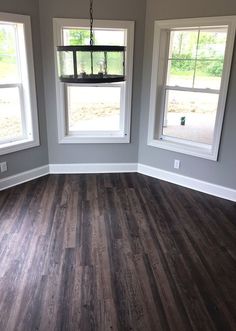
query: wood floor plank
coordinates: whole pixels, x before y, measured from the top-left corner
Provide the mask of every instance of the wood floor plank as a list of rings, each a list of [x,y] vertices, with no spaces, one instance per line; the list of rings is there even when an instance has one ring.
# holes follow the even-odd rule
[[[232,331],[236,329],[236,203],[214,197],[135,173],[125,174],[49,175],[4,191],[0,192],[0,331],[60,331],[129,331],[207,331],[213,330]]]

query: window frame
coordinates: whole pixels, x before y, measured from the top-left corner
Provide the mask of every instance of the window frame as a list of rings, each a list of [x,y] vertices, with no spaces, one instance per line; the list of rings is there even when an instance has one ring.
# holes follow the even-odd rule
[[[58,77],[56,46],[61,44],[63,39],[62,34],[62,28],[89,28],[89,21],[84,19],[53,18],[54,46],[55,72],[56,88],[57,110],[58,134],[58,140],[59,144],[101,143],[130,143],[131,108],[132,94],[133,63],[134,33],[134,22],[132,21],[94,20],[93,25],[95,29],[98,28],[106,30],[113,29],[123,29],[127,30],[126,40],[127,38],[126,61],[126,81],[122,84],[125,84],[125,89],[123,102],[121,103],[121,107],[124,107],[124,129],[122,133],[109,131],[108,132],[92,131],[77,132],[76,134],[68,134],[68,118],[67,120],[68,112],[66,102],[66,92],[65,94],[66,85],[70,85],[72,84],[61,83]],[[98,84],[88,84],[91,86],[98,86]],[[104,86],[107,84],[99,84],[99,86]]]
[[[34,147],[40,144],[39,140],[38,119],[36,94],[35,79],[33,56],[30,16],[0,12],[0,22],[8,24],[17,24],[17,47],[18,59],[20,64],[21,74],[21,80],[17,83],[8,83],[0,84],[0,88],[17,87],[19,91],[20,104],[22,120],[23,136],[10,139],[0,142],[0,155],[6,154]]]
[[[229,81],[231,65],[233,54],[235,34],[236,24],[236,16],[224,16],[222,17],[198,18],[155,21],[154,32],[151,84],[150,94],[149,115],[148,134],[147,145],[181,153],[216,161],[217,161],[223,124],[223,121]],[[163,98],[164,92],[159,92],[168,86],[163,82],[166,77],[167,67],[167,59],[168,55],[165,50],[159,48],[162,31],[181,28],[195,28],[204,26],[208,27],[215,26],[224,26],[228,26],[228,31],[225,52],[224,64],[219,93],[219,97],[218,106],[216,114],[215,125],[212,145],[195,142],[189,140],[172,137],[162,137],[162,130],[164,119],[164,109]],[[167,40],[167,44],[169,47],[169,43]],[[180,90],[184,90],[182,86]]]

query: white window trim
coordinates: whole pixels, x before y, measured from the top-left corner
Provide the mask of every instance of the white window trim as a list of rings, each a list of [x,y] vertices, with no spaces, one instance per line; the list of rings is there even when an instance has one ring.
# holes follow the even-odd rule
[[[236,25],[236,16],[224,16],[220,17],[198,18],[155,21],[152,66],[149,113],[148,136],[147,144],[151,146],[199,157],[216,161],[218,156],[225,107],[232,60]],[[155,137],[157,130],[155,127],[157,118],[159,122],[159,134],[160,132],[160,126],[162,126],[162,122],[161,120],[163,116],[160,109],[157,109],[158,75],[160,56],[159,42],[161,34],[161,30],[174,28],[204,26],[213,26],[216,25],[228,25],[228,35],[225,53],[225,63],[222,77],[222,81],[220,90],[218,108],[216,116],[215,128],[212,149],[206,145],[188,142],[184,143],[180,143],[180,139],[176,138],[163,140]]]
[[[40,145],[39,138],[38,121],[35,79],[33,56],[32,42],[31,27],[30,17],[25,15],[21,15],[9,13],[0,13],[0,21],[6,22],[13,23],[23,24],[24,28],[24,32],[22,30],[23,42],[20,46],[20,53],[23,54],[22,61],[26,60],[22,68],[22,77],[23,81],[22,88],[23,86],[24,104],[21,106],[24,107],[23,116],[26,116],[27,118],[26,124],[30,123],[31,131],[30,137],[26,137],[18,140],[6,141],[6,143],[0,144],[0,155],[2,155],[30,148]]]
[[[134,21],[124,21],[94,20],[93,24],[94,28],[115,29],[127,29],[126,61],[126,80],[125,103],[126,104],[121,106],[125,107],[124,134],[112,134],[111,132],[107,135],[103,137],[101,132],[86,132],[73,135],[67,135],[66,114],[66,104],[65,99],[64,84],[59,81],[58,75],[56,46],[61,44],[62,36],[61,34],[62,28],[69,27],[82,27],[89,28],[89,21],[84,19],[53,18],[54,43],[55,65],[56,88],[57,110],[58,132],[58,141],[60,144],[89,143],[130,143],[130,137],[131,113],[132,89],[133,63],[134,33]]]

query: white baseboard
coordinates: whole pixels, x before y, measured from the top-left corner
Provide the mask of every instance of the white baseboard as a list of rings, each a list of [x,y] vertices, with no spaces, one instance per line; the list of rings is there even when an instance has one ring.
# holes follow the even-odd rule
[[[86,163],[82,164],[49,164],[49,170],[51,174],[70,174],[75,173],[79,174],[88,173],[116,173],[133,172],[137,172],[137,164],[135,163],[92,163],[84,164]]]
[[[169,182],[192,189],[236,202],[236,190],[226,187],[214,184],[189,177],[153,167],[147,165],[134,163],[104,163],[95,164],[91,163],[89,164],[50,164],[21,173],[16,175],[0,179],[0,190],[1,190],[26,182],[48,174],[66,174],[101,173],[113,173],[136,172]]]
[[[0,180],[0,191],[4,189],[9,188],[28,181],[32,180],[45,175],[49,174],[49,166],[47,165],[40,167],[27,171],[11,176],[1,179]]]
[[[173,183],[182,186],[202,192],[215,196],[226,199],[236,202],[236,190],[226,187],[214,184],[204,181],[178,174],[157,168],[142,164],[138,164],[138,173],[150,176],[155,178]]]

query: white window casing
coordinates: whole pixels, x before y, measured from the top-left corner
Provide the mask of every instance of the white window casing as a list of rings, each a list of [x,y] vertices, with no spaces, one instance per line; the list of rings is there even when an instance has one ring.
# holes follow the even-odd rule
[[[131,110],[132,90],[133,58],[134,34],[134,22],[130,21],[120,21],[98,20],[94,20],[94,29],[115,30],[120,30],[125,31],[126,55],[126,61],[125,65],[126,69],[126,81],[119,84],[115,83],[107,84],[66,84],[59,81],[58,74],[56,45],[63,45],[63,38],[62,31],[66,28],[85,28],[89,29],[89,20],[77,19],[53,18],[54,36],[55,65],[57,108],[58,132],[58,142],[62,144],[69,143],[69,144],[84,143],[130,143]],[[93,130],[89,131],[84,130],[70,132],[68,125],[69,121],[68,116],[67,87],[76,86],[81,86],[102,87],[121,86],[120,118],[120,130],[116,131],[97,131]]]
[[[150,96],[148,135],[148,145],[168,150],[217,161],[224,114],[231,64],[233,53],[236,23],[236,16],[230,16],[228,17],[219,17],[203,18],[185,19],[171,20],[155,21],[152,65],[152,70]],[[196,88],[173,86],[168,86],[165,80],[167,76],[168,50],[169,44],[169,31],[185,29],[190,29],[217,27],[227,27],[227,37],[225,50],[223,72],[221,78],[221,85],[219,90],[201,88]],[[213,137],[213,143],[209,145],[191,141],[186,139],[180,139],[176,137],[168,137],[162,135],[162,129],[164,124],[165,102],[164,100],[165,90],[189,92],[199,92],[219,95],[218,105],[216,115]]]

